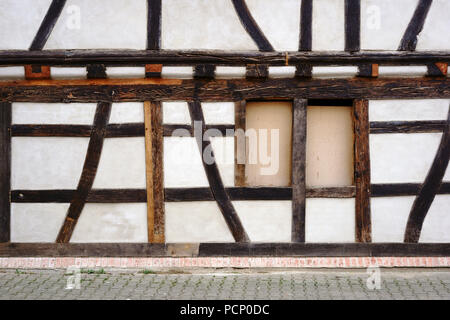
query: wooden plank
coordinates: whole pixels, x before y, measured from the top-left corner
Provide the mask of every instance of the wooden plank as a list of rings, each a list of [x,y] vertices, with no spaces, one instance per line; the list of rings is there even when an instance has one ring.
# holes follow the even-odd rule
[[[415,51],[418,39],[418,36],[422,30],[429,10],[433,0],[419,0],[418,4],[405,32],[401,40],[398,50],[403,51]]]
[[[272,46],[267,39],[252,16],[244,0],[232,0],[233,5],[238,16],[244,28],[256,44],[260,51],[274,51]]]
[[[268,67],[268,65],[249,64],[246,68],[246,78],[249,79],[263,79],[268,78],[269,74]]]
[[[384,122],[382,121],[370,122],[370,134],[396,133],[419,133],[442,132],[447,125],[447,121],[443,120],[444,121],[390,121]]]
[[[76,192],[70,203],[67,215],[57,237],[56,242],[61,243],[66,243],[70,241],[71,236],[83,209],[88,195],[92,187],[97,170],[102,150],[106,127],[108,122],[111,111],[111,103],[103,102],[98,103],[94,119],[94,123],[89,142],[85,160],[83,168]]]
[[[241,187],[245,186],[245,173],[246,151],[246,140],[245,135],[246,125],[245,118],[246,114],[245,107],[246,103],[244,100],[235,102],[235,143],[234,148],[235,156],[234,175],[235,187]]]
[[[204,64],[200,65],[195,65],[194,70],[194,78],[197,79],[210,79],[214,78],[215,74],[215,66],[211,64]]]
[[[87,65],[87,78],[90,79],[106,79],[107,77],[106,70],[106,66],[103,64],[89,64],[91,65]]]
[[[409,215],[404,238],[404,242],[409,242],[416,243],[419,241],[423,223],[436,195],[441,186],[450,158],[450,106],[449,109],[446,127],[442,135],[441,141],[435,156],[434,160],[425,180],[413,204]]]
[[[401,196],[405,196],[418,195],[421,189],[422,185],[415,183],[397,183],[393,184],[371,184],[371,197],[386,197]],[[450,194],[450,183],[442,183],[440,187],[437,192],[437,194]]]
[[[345,51],[355,52],[360,50],[360,27],[361,21],[360,17],[361,13],[361,5],[360,0],[345,0]]]
[[[145,128],[146,154],[146,168],[147,200],[147,214],[148,242],[164,243],[165,216],[164,215],[164,193],[163,170],[163,139],[162,116],[162,110],[161,103],[157,102],[144,102]]]
[[[446,243],[341,243],[334,244],[330,243],[211,243],[189,244],[177,243],[175,248],[173,244],[150,243],[27,243],[0,243],[0,257],[127,257],[168,257],[172,256],[174,248],[178,250],[178,255],[185,256],[212,257],[242,256],[291,257],[422,257],[445,257],[450,255],[450,244]],[[178,249],[184,247],[193,249],[183,253]]]
[[[5,102],[0,104],[0,242],[10,242],[10,199],[11,177],[11,135],[10,130],[12,118],[12,108],[11,103]]]
[[[44,47],[65,5],[66,0],[53,0],[33,40],[30,46],[29,50],[42,50]]]
[[[194,96],[203,101],[236,101],[248,99],[272,99],[281,98],[288,99],[298,97],[310,99],[377,99],[450,98],[450,79],[446,77],[439,78],[426,77],[422,78],[362,78],[340,79],[304,79],[292,78],[256,80],[252,81],[243,79],[225,80],[211,80],[206,82],[199,80],[158,79],[154,78],[140,79],[121,79],[67,80],[0,81],[0,101],[45,102],[85,102],[108,101],[116,102],[123,101],[172,101],[181,100],[192,101]]]
[[[368,104],[368,100],[355,100],[354,105],[354,119],[355,137],[354,168],[356,192],[355,203],[355,212],[356,242],[371,242],[371,224],[370,201],[370,164],[369,141],[369,127]]]
[[[296,66],[296,70],[295,75],[297,78],[311,78],[312,76],[312,65],[310,64],[301,64]]]
[[[222,66],[240,66],[250,64],[267,64],[271,66],[294,66],[304,63],[316,65],[355,65],[363,63],[389,65],[423,65],[432,62],[441,62],[446,63],[450,62],[450,53],[446,51],[367,51],[352,52],[342,51],[290,51],[276,52],[213,50],[130,50],[108,49],[85,49],[65,50],[58,50],[31,51],[17,50],[0,50],[0,65],[17,65],[22,66],[28,64],[59,66],[85,66],[89,64],[104,64],[108,66],[143,66],[147,64],[157,64],[181,66],[203,64],[210,64]]]
[[[162,10],[161,0],[147,0],[147,7],[148,11],[147,18],[147,49],[154,50],[159,50],[161,41],[161,8]]]
[[[211,144],[210,138],[204,136],[206,129],[203,113],[200,102],[197,101],[188,103],[193,128],[195,122],[200,122],[202,126],[202,131],[196,135],[196,138],[203,165],[209,184],[211,191],[232,235],[236,242],[248,242],[249,238],[244,228],[224,187],[214,156]],[[205,159],[205,150],[210,150],[209,155],[212,159]]]
[[[300,28],[299,47],[299,51],[311,51],[312,47],[312,18],[313,14],[312,10],[313,6],[312,0],[302,0],[300,10]]]
[[[294,99],[293,106],[293,125],[292,156],[292,225],[291,242],[305,242],[305,215],[306,187],[305,181],[306,173],[305,169],[306,161],[306,137],[307,99]]]
[[[25,72],[25,77],[27,80],[40,79],[49,79],[51,78],[50,71],[50,67],[48,66],[34,65],[26,65],[24,66]]]

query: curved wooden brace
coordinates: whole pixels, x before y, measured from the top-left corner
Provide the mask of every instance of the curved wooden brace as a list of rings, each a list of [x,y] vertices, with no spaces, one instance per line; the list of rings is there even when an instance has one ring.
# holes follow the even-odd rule
[[[71,236],[83,209],[95,178],[102,150],[107,125],[111,111],[111,103],[105,102],[100,102],[97,106],[94,121],[93,128],[90,135],[90,139],[82,172],[76,192],[70,203],[67,215],[57,237],[56,242],[61,243],[66,243],[70,241]]]
[[[200,101],[188,102],[192,125],[193,127],[195,122],[201,122],[202,128],[201,136],[196,136],[201,158],[210,187],[212,195],[216,201],[231,232],[236,242],[249,242],[249,238],[236,212],[228,194],[224,187],[216,162],[214,161],[210,164],[205,162],[203,155],[205,150],[211,147],[211,142],[209,136],[204,136],[206,129],[203,113],[201,108]],[[215,160],[213,152],[211,148],[211,158]]]
[[[429,10],[433,0],[420,0],[416,8],[412,18],[408,25],[408,26],[401,40],[398,50],[403,51],[415,51],[417,43],[417,38],[419,34],[422,30]]]
[[[244,0],[231,0],[241,22],[243,26],[247,32],[254,41],[258,47],[260,51],[274,51],[274,49],[261,30],[249,11],[249,10]]]
[[[42,50],[54,27],[65,5],[66,0],[53,0],[39,28],[37,33],[34,38],[32,43],[30,46],[29,50]]]
[[[441,186],[450,158],[450,106],[447,121],[447,125],[445,129],[437,152],[432,165],[425,180],[425,181],[414,202],[409,215],[404,238],[404,242],[408,242],[417,243],[419,240],[423,223],[430,207]]]

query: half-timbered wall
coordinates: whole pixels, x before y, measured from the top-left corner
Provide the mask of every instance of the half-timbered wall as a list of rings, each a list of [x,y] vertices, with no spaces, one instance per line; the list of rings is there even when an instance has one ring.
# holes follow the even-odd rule
[[[129,247],[105,247],[119,255],[198,255],[381,255],[450,254],[450,170],[448,164],[450,149],[450,90],[448,74],[450,55],[450,2],[446,0],[138,0],[0,0],[0,184],[0,243],[0,255],[53,253],[58,254],[109,254],[99,247],[65,246],[69,244],[128,243]],[[290,162],[290,185],[257,187],[246,184],[246,166],[238,162],[237,139],[226,129],[245,129],[246,102],[283,100],[292,103],[292,152]],[[351,111],[351,159],[344,169],[329,165],[340,176],[351,175],[343,185],[310,186],[306,180],[308,108],[341,107]],[[220,132],[200,142],[195,138],[195,122],[202,120],[201,133],[213,128]],[[216,160],[212,165],[204,162],[200,154],[211,146]],[[152,244],[147,249],[136,244]]]

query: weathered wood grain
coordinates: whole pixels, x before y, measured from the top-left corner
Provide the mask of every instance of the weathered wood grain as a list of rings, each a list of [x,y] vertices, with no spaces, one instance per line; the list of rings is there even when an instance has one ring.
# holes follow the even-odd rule
[[[98,103],[94,119],[94,124],[91,133],[85,160],[83,168],[76,192],[70,203],[67,215],[57,237],[56,242],[61,243],[65,243],[69,242],[72,234],[86,202],[90,190],[91,190],[96,174],[105,136],[105,131],[111,111],[111,103],[103,102]]]
[[[396,183],[392,184],[371,184],[371,197],[389,197],[402,196],[417,195],[421,189],[422,185],[417,183]],[[440,187],[437,192],[437,194],[450,194],[450,183],[442,183]]]
[[[428,13],[433,0],[419,0],[418,4],[405,32],[401,40],[398,50],[403,51],[415,51],[418,39],[418,36],[422,30]]]
[[[103,64],[90,64],[88,65],[87,66],[87,78],[90,79],[106,79],[107,77],[106,70],[106,66]]]
[[[307,99],[294,99],[293,104],[293,126],[292,130],[293,134],[292,143],[292,207],[292,225],[291,242],[305,242],[305,214],[306,192],[306,185],[305,181],[306,173],[305,169],[306,163],[306,127],[307,123],[306,119],[307,115]]]
[[[6,103],[0,103],[0,242],[10,242],[10,199],[11,177],[11,135],[10,130],[12,118],[12,108],[10,103],[4,102]]]
[[[66,0],[53,0],[33,40],[30,46],[29,50],[42,50],[44,47],[64,7]]]
[[[354,175],[356,189],[355,206],[355,223],[356,231],[355,233],[357,242],[371,242],[371,224],[370,201],[370,164],[369,141],[369,125],[368,100],[355,100],[354,105],[354,128],[355,132],[354,161]]]
[[[360,17],[361,13],[361,5],[360,0],[345,0],[345,51],[355,52],[360,50],[360,27],[361,21]]]
[[[246,115],[246,108],[245,110],[246,102],[244,101],[236,101],[235,104],[235,129],[238,134],[235,137],[235,143],[234,147],[235,153],[235,161],[234,170],[235,186],[240,187],[245,186],[245,174],[246,152],[246,139],[245,137],[246,123],[245,119]]]
[[[40,79],[50,79],[51,75],[50,74],[50,67],[48,66],[34,65],[26,65],[24,66],[25,72],[25,77],[27,80]]]
[[[313,0],[302,0],[300,8],[300,28],[299,47],[299,51],[311,51],[312,47],[312,32]]]
[[[215,75],[215,66],[211,64],[204,64],[200,65],[195,65],[194,70],[194,79],[213,79]]]
[[[443,131],[447,125],[447,121],[441,121],[438,120],[434,121],[392,121],[384,122],[382,121],[370,122],[370,134],[396,133],[418,133],[439,132]]]
[[[268,78],[269,74],[268,65],[262,64],[250,64],[246,66],[246,78],[249,79],[263,79]]]

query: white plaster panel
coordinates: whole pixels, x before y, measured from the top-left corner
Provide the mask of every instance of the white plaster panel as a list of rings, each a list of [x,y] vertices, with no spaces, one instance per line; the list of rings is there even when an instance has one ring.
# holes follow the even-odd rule
[[[22,80],[25,78],[25,74],[24,67],[18,66],[13,66],[9,67],[0,67],[0,80]]]
[[[31,44],[38,29],[46,13],[51,2],[51,0],[2,0],[0,3],[0,50],[15,49],[28,49]]]
[[[305,230],[306,242],[321,242],[325,243],[342,242],[355,242],[355,203],[354,199],[334,199],[310,198],[306,200],[306,207]]]
[[[85,159],[89,138],[44,137],[12,137],[12,168],[11,183],[12,189],[74,189],[77,187]]]
[[[254,242],[291,242],[291,224],[292,216],[291,201],[234,201],[233,204],[251,241]]]
[[[12,105],[12,122],[15,124],[71,124],[92,125],[96,108],[96,103],[36,103],[14,102]]]
[[[121,102],[119,103],[113,103],[110,116],[109,123],[144,123],[144,107],[142,102]]]
[[[125,48],[130,49],[146,49],[147,22],[147,8],[145,0],[124,1],[122,0],[96,0],[94,5],[90,0],[68,0],[45,46],[45,49],[119,49]]]
[[[164,66],[162,67],[161,76],[162,78],[177,79],[189,79],[193,78],[193,67],[172,66]]]
[[[165,230],[166,242],[235,242],[222,215],[216,203],[211,201],[196,201],[192,202],[165,202]]]
[[[407,222],[411,208],[415,198],[415,196],[404,196],[400,197],[389,197],[371,198],[371,211],[372,233],[372,242],[403,242]]]
[[[358,72],[358,68],[354,66],[329,67],[317,66],[319,67],[313,67],[312,70],[312,75],[313,77],[322,78],[334,78],[351,77],[355,76]]]
[[[434,0],[430,8],[422,31],[419,35],[416,50],[450,50],[450,19],[448,18],[450,13],[450,1],[446,0]]]
[[[409,133],[407,134],[371,134],[369,143],[370,145],[371,170],[371,179],[373,183],[422,183],[425,179],[427,173],[430,168],[440,142],[442,133]]]
[[[54,79],[86,79],[87,73],[86,68],[80,67],[51,67],[51,78]]]
[[[404,33],[412,17],[418,1],[416,0],[361,0],[361,50],[397,50]]]
[[[404,121],[427,120],[446,120],[449,112],[450,99],[428,99],[402,100],[399,99],[395,100],[369,100],[369,121]]]
[[[148,242],[147,229],[147,207],[146,203],[99,204],[89,203],[85,205],[81,214],[70,241],[77,243],[100,242],[104,243],[111,242]]]
[[[201,0],[164,0],[162,3],[162,32],[161,36],[162,48],[167,49],[208,49],[239,50],[257,50],[256,46],[241,24],[232,4],[230,0],[217,0],[213,1]]]
[[[234,137],[211,137],[211,143],[215,158],[216,162],[222,181],[225,186],[234,186]]]
[[[345,46],[344,27],[344,18],[345,14],[344,9],[344,0],[315,0],[313,4],[312,31],[312,51],[331,50],[336,50],[343,51]]]
[[[276,51],[298,51],[300,16],[300,5],[301,1],[293,0],[279,0],[275,1],[271,0],[246,0],[247,5],[251,14],[268,40]]]
[[[67,213],[70,203],[11,203],[11,242],[55,242],[58,233]]]
[[[286,78],[293,77],[295,74],[296,69],[295,66],[284,66],[282,67],[269,67],[269,77],[272,78]]]
[[[96,176],[94,181],[93,188],[145,188],[146,184],[145,157],[145,141],[144,137],[135,137],[131,138],[111,138],[105,139],[99,164]]]
[[[189,110],[187,102],[176,101],[178,102],[162,102],[163,112],[163,122],[169,124],[191,124],[191,117],[189,114]]]
[[[427,67],[425,66],[379,66],[379,76],[382,77],[386,77],[407,76],[412,77],[425,76],[427,73]]]
[[[443,242],[447,243],[450,242],[450,195],[437,195],[436,196],[426,216],[423,224],[420,238],[418,242],[436,242],[434,243]]]
[[[145,68],[143,67],[108,67],[107,66],[106,71],[108,78],[144,78],[145,76]]]
[[[175,187],[204,187],[209,186],[195,138],[191,137],[164,137],[164,183],[166,188]]]
[[[443,182],[450,182],[450,166],[448,166],[444,176],[443,178]]]
[[[206,124],[234,124],[235,117],[234,112],[234,102],[211,102],[209,103],[201,103],[205,121]]]
[[[215,72],[215,78],[218,79],[242,78],[245,78],[246,71],[246,67],[237,67],[221,66],[217,66]]]

